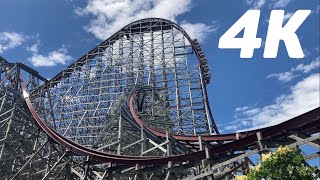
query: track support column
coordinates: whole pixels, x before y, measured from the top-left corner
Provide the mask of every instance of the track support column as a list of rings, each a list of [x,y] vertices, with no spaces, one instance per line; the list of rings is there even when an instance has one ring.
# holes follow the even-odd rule
[[[122,116],[120,113],[119,119],[118,134],[118,139],[119,143],[118,144],[117,154],[120,155],[121,155],[121,142],[123,138],[123,123]]]

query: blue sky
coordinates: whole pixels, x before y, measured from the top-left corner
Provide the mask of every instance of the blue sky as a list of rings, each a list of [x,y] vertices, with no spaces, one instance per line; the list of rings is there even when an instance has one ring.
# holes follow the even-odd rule
[[[90,0],[86,1],[74,0],[47,1],[39,0],[22,1],[14,0],[1,0],[0,5],[0,56],[12,62],[22,62],[35,69],[43,76],[49,79],[90,50],[114,32],[130,22],[141,18],[152,17],[158,17],[170,19],[183,26],[192,37],[200,39],[210,66],[212,74],[212,80],[208,87],[210,101],[215,119],[220,130],[225,133],[262,127],[276,124],[313,109],[319,106],[319,0],[213,0],[128,0],[124,1],[116,0]],[[219,37],[249,9],[260,9],[261,13],[258,36],[265,41],[269,18],[271,10],[278,9],[285,10],[287,19],[299,9],[307,9],[313,11],[297,31],[298,36],[305,55],[303,59],[290,59],[283,43],[280,43],[278,57],[274,59],[263,59],[263,47],[255,51],[252,59],[240,59],[240,49],[218,49]]]

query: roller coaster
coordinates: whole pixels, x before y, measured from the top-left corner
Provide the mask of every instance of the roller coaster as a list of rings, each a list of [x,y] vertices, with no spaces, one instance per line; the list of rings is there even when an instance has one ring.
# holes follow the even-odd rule
[[[200,43],[192,38],[177,24],[168,20],[157,18],[147,18],[130,23],[49,80],[45,79],[35,70],[21,63],[11,63],[0,56],[0,179],[144,179],[231,179],[235,173],[247,174],[250,166],[254,166],[253,156],[281,145],[295,146],[308,145],[320,149],[320,107],[277,125],[251,131],[228,134],[220,134],[211,111],[206,87],[210,82],[211,76],[208,64]],[[306,161],[319,157],[320,152],[305,156]]]

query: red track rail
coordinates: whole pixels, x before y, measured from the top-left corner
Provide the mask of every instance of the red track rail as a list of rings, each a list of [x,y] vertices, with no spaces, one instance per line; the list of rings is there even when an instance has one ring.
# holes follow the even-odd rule
[[[271,136],[273,135],[267,132],[272,132],[277,133],[274,131],[284,131],[284,132],[290,129],[291,128],[296,128],[300,125],[298,124],[289,124],[291,123],[287,121],[283,123],[276,126],[264,128],[243,132],[229,134],[217,135],[207,135],[201,136],[203,140],[211,142],[216,141],[227,141],[236,140],[237,138],[242,139],[246,137],[254,136],[258,132],[266,132],[265,135],[268,134]],[[167,134],[158,131],[149,127],[147,127],[143,125],[143,121],[138,117],[134,109],[134,105],[133,103],[134,97],[137,93],[133,93],[130,97],[129,104],[129,106],[131,114],[138,125],[139,124],[142,128],[142,126],[147,129],[155,135],[161,137],[165,138]],[[199,137],[197,136],[183,135],[173,135],[172,137],[180,141],[191,141],[196,142],[194,141],[199,141]],[[319,108],[318,108],[313,111],[319,111]],[[303,122],[295,122],[298,123],[303,124]],[[318,115],[320,114],[319,112]],[[319,120],[319,115],[318,118]]]
[[[146,18],[148,19],[144,19],[138,20],[129,24],[121,29],[96,47],[84,55],[79,59],[70,65],[50,80],[51,84],[51,85],[55,85],[58,82],[65,76],[72,73],[70,70],[71,69],[80,64],[84,63],[87,58],[100,51],[98,46],[107,46],[110,42],[114,41],[119,37],[119,33],[123,30],[129,25],[138,23],[141,21],[149,20],[154,21],[159,20],[166,23],[171,25],[177,29],[186,37],[193,49],[200,65],[200,57],[199,50],[197,50],[195,42],[192,39],[186,32],[183,28],[176,23],[169,20],[164,19],[160,18]],[[202,82],[203,88],[204,99],[206,102],[206,106],[207,106],[211,124],[216,134],[220,134],[217,126],[214,120],[213,116],[209,102],[207,92],[206,83]],[[201,69],[201,73],[203,76],[203,73]],[[202,81],[204,81],[203,78]]]
[[[144,126],[142,121],[135,112],[133,103],[134,97],[136,94],[137,93],[133,93],[130,97],[129,101],[129,105],[130,111],[132,116],[138,125],[139,124],[142,128],[142,126],[147,129],[155,135],[161,137],[165,138],[166,136],[166,134],[158,131],[149,127]],[[236,140],[237,138],[237,133],[231,133],[233,134],[214,135],[206,135],[202,136],[202,138],[203,140],[211,142],[216,141],[227,141]],[[180,141],[199,141],[199,140],[198,136],[184,135],[172,135],[173,138]],[[257,130],[255,130],[251,131],[238,133],[238,138],[243,138],[250,135],[255,134],[256,134],[257,131],[261,131],[261,129]]]
[[[161,157],[147,156],[143,157],[119,155],[111,154],[95,150],[78,144],[64,137],[54,130],[45,124],[44,122],[33,108],[32,103],[26,90],[25,86],[23,82],[21,82],[21,86],[26,104],[29,110],[37,123],[44,132],[56,142],[60,144],[66,148],[79,155],[88,156],[92,159],[103,162],[110,162],[118,164],[138,164],[142,165],[159,164],[164,164],[170,161],[175,162],[195,161],[200,160],[205,158],[205,152],[203,151],[196,152],[180,155]],[[265,138],[282,135],[284,133],[289,131],[293,131],[306,125],[312,123],[319,121],[320,107],[307,113],[294,118],[278,125],[266,128],[253,131],[250,131],[247,136],[241,139],[217,146],[217,147],[210,149],[211,154],[216,154],[225,153],[229,151],[235,150],[239,148],[247,147],[253,144],[257,141],[257,137],[253,132],[260,131]],[[205,136],[204,140],[227,140],[234,139],[235,134],[230,134],[228,135],[221,135]],[[133,98],[134,94],[132,94],[130,98],[130,110],[132,114],[138,124],[143,125],[141,119],[139,123],[139,119],[135,113],[133,107]],[[199,137],[187,136],[172,136],[175,138],[182,140],[187,140],[194,141],[194,139]],[[152,132],[159,136],[163,137],[163,133],[158,132],[151,129],[148,129]]]

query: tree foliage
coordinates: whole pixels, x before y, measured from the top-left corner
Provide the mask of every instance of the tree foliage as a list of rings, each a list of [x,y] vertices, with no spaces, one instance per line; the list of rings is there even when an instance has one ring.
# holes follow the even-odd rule
[[[271,152],[267,153],[261,155],[261,163],[258,165],[250,169],[249,175],[235,176],[235,180],[262,180],[260,179],[269,180],[314,180],[314,174],[318,168],[308,166],[305,162],[300,150],[297,148],[282,147],[280,146],[275,152]]]

